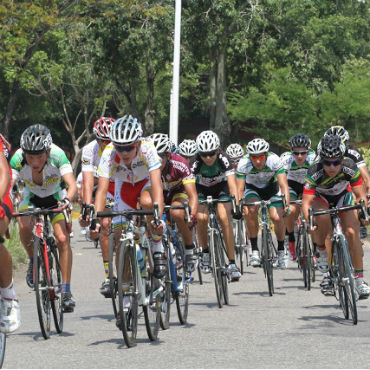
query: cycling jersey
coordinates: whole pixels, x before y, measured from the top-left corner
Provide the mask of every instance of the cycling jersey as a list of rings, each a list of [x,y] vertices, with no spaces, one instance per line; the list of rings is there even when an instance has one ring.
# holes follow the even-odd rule
[[[366,164],[362,155],[358,150],[358,149],[351,145],[347,145],[345,154],[344,156],[349,158],[353,160],[356,164],[358,168],[365,166],[366,166]]]
[[[306,160],[302,165],[298,165],[295,160],[295,157],[292,152],[286,152],[282,154],[280,158],[283,164],[284,168],[287,173],[287,177],[288,181],[291,180],[304,185],[308,168],[314,163],[316,155],[314,151],[310,151],[307,155]]]
[[[173,196],[178,193],[185,193],[184,184],[191,183],[195,183],[195,178],[188,164],[185,159],[180,155],[171,153],[163,170],[162,171],[162,180],[164,192],[165,200],[166,204],[171,201]]]
[[[322,160],[309,167],[306,177],[306,181],[303,193],[313,195],[317,192],[328,197],[336,197],[351,191],[351,187],[357,186],[362,184],[362,178],[358,168],[354,161],[348,158],[345,158],[340,172],[334,177],[330,177],[326,175],[323,166]]]
[[[198,154],[192,166],[192,171],[196,177],[196,185],[197,184],[207,187],[211,187],[216,185],[222,182],[226,182],[228,176],[233,175],[235,172],[233,168],[232,162],[229,156],[225,152],[221,151],[213,165],[209,166],[206,165],[201,158],[202,157]]]
[[[246,184],[261,189],[266,188],[272,184],[277,181],[276,175],[280,174],[285,173],[285,170],[283,164],[278,155],[274,154],[276,153],[269,152],[266,161],[264,168],[260,169],[260,170],[254,167],[249,155],[250,154],[245,155],[240,161],[237,168],[236,174],[238,178],[246,180]]]
[[[71,165],[64,151],[54,144],[52,144],[50,154],[47,159],[44,167],[42,171],[43,173],[43,182],[41,186],[35,183],[32,177],[32,169],[26,162],[25,158],[24,158],[22,149],[18,149],[11,159],[12,176],[15,181],[24,181],[25,186],[25,190],[34,194],[41,198],[44,198],[62,191],[61,182],[64,175],[73,172]]]

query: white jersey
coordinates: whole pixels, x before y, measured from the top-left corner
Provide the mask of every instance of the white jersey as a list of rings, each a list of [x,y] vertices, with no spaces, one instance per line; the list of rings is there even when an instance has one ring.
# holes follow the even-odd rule
[[[137,183],[149,177],[149,172],[156,169],[160,168],[161,164],[160,158],[153,143],[144,138],[143,138],[136,157],[133,160],[131,164],[131,169],[128,169],[120,159],[113,145],[114,144],[109,144],[105,149],[102,155],[98,170],[99,177],[111,178],[117,183],[118,181],[123,182],[127,182],[133,184]]]
[[[305,179],[308,169],[315,161],[316,155],[314,151],[310,151],[307,155],[306,160],[302,165],[298,165],[295,160],[295,158],[292,152],[286,152],[282,154],[280,158],[283,164],[284,168],[287,172],[287,179],[301,184],[305,184]]]
[[[62,176],[69,173],[73,173],[71,165],[64,151],[54,144],[52,144],[50,154],[42,171],[43,173],[43,177],[42,186],[35,183],[32,177],[32,169],[26,162],[24,158],[22,149],[18,149],[11,159],[12,177],[15,181],[24,181],[25,187],[28,191],[42,198],[52,195],[61,191],[61,184]]]
[[[101,149],[96,139],[88,144],[84,146],[82,150],[81,163],[81,171],[84,172],[93,172],[95,176],[95,174],[100,162],[103,151]]]
[[[236,173],[238,178],[242,178],[246,180],[246,184],[254,186],[260,189],[266,188],[268,186],[272,183],[277,181],[276,176],[277,175],[285,172],[282,162],[279,156],[269,151],[264,168],[260,170],[254,167],[249,155],[249,154],[246,155],[239,161]]]

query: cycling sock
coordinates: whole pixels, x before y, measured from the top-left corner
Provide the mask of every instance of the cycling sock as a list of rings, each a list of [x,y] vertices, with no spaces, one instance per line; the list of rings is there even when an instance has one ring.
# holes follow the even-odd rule
[[[70,283],[63,283],[62,286],[62,292],[65,293],[70,293]]]
[[[289,233],[288,234],[288,238],[289,242],[295,242],[295,236],[294,231]]]
[[[282,241],[278,241],[278,251],[286,249],[284,247],[285,241],[284,240]]]
[[[108,279],[109,277],[109,261],[103,261],[104,265],[105,274],[105,278]]]
[[[0,296],[5,299],[12,300],[16,299],[16,294],[14,289],[13,280],[12,280],[9,286],[4,288],[0,288]]]
[[[189,255],[193,254],[193,251],[195,247],[193,243],[192,245],[186,245],[185,248],[184,253],[185,255]]]
[[[257,237],[253,238],[250,238],[251,245],[252,249],[252,251],[258,251],[257,238]]]
[[[364,277],[363,269],[355,269],[355,278],[363,279]]]
[[[230,259],[229,262],[229,264],[235,264],[235,259]]]
[[[164,252],[164,250],[162,242],[162,235],[152,235],[152,250],[153,254],[157,252],[162,253]]]

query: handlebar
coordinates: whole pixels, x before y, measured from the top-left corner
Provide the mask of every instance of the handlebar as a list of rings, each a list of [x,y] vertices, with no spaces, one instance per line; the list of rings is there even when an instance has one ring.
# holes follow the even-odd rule
[[[12,212],[12,217],[21,217],[25,216],[42,215],[47,215],[57,213],[62,213],[67,210],[62,208],[45,209],[34,207],[28,207],[26,211],[16,212]]]
[[[191,218],[190,216],[191,210],[188,202],[186,200],[182,206],[174,206],[168,205],[164,206],[164,211],[175,210],[184,210],[185,212],[185,219],[187,222],[191,222]]]

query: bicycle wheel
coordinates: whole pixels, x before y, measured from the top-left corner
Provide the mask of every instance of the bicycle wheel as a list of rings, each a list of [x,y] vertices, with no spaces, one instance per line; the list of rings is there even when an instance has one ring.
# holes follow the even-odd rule
[[[6,343],[6,334],[4,333],[0,333],[0,368],[2,368],[3,363],[5,355]]]
[[[343,259],[340,252],[338,255],[342,260],[343,268],[339,269],[341,277],[340,283],[344,286],[345,295],[349,308],[349,312],[352,319],[353,324],[356,325],[358,320],[357,307],[355,290],[354,285],[354,273],[350,255],[349,253],[347,241],[343,235],[339,235],[338,244],[339,248],[343,254]],[[343,275],[341,274],[343,269]]]
[[[108,270],[110,286],[111,297],[113,310],[115,318],[117,318],[117,314],[118,310],[117,309],[119,306],[118,300],[119,300],[118,296],[117,283],[116,261],[115,257],[117,252],[118,253],[119,253],[118,248],[116,250],[115,246],[114,233],[109,234],[109,247],[108,266]]]
[[[313,256],[312,251],[311,245],[312,242],[310,237],[308,233],[306,231],[304,238],[303,250],[304,266],[303,265],[304,269],[303,268],[304,274],[305,286],[309,292],[311,289],[311,279],[312,279],[311,275],[313,270],[312,265]]]
[[[273,256],[272,247],[271,242],[272,244],[272,238],[267,226],[264,226],[262,230],[262,237],[261,254],[263,267],[266,279],[267,277],[269,295],[272,296],[274,292],[273,283]]]
[[[161,296],[160,292],[161,285],[160,280],[157,279],[148,271],[147,277],[144,281],[145,287],[145,295],[146,293],[145,301],[143,305],[143,309],[146,329],[148,337],[151,341],[157,340],[160,326],[161,318]]]
[[[176,267],[176,277],[178,278],[177,285],[177,290],[174,294],[178,316],[180,324],[184,325],[187,321],[189,300],[189,282],[188,280],[190,276],[186,272],[183,264]],[[183,249],[182,245],[179,240],[176,249],[176,261],[179,258],[183,259]]]
[[[137,274],[136,247],[129,244],[125,245],[121,243],[117,281],[118,298],[117,319],[117,326],[121,329],[125,343],[126,343],[127,347],[132,347],[136,344],[137,326],[138,315]],[[130,302],[129,307],[124,307],[124,306],[129,298]],[[128,282],[129,280],[129,287],[127,287]]]
[[[342,282],[342,276],[345,276],[345,271],[343,262],[343,252],[339,250],[337,241],[332,242],[332,260],[330,270],[331,277],[334,283],[335,288],[338,296],[339,303],[344,315],[345,319],[349,319],[349,308],[348,301],[345,290],[344,285]]]
[[[164,250],[166,251],[168,257],[167,260],[167,270],[165,275],[161,281],[162,286],[163,290],[160,294],[161,303],[160,318],[160,325],[163,330],[169,329],[170,312],[171,304],[171,281],[170,262],[169,262],[172,257],[171,247],[169,245],[167,240],[164,237],[162,240],[164,246]],[[172,279],[176,279],[176,276],[172,276]]]
[[[235,243],[234,241],[235,249],[235,256],[239,261],[239,265],[241,274],[245,273],[244,272],[243,263],[244,250],[243,237],[242,232],[243,234],[241,220],[237,220],[235,224]]]
[[[37,309],[40,327],[43,336],[46,340],[50,337],[51,319],[51,301],[49,291],[50,283],[50,277],[49,272],[46,267],[45,261],[44,250],[44,243],[46,242],[37,237],[35,237],[34,246],[33,265],[34,263],[34,285],[36,300]]]
[[[195,246],[195,250],[197,251],[199,257],[201,251],[199,250],[199,246],[197,237],[194,226],[192,229],[193,242]],[[198,276],[198,280],[201,286],[203,284],[202,275],[200,266],[200,262],[198,259],[197,270]]]
[[[219,308],[222,308],[222,296],[223,294],[221,282],[221,271],[218,258],[217,260],[216,257],[216,249],[215,232],[211,231],[209,238],[209,251],[211,258],[211,262],[212,272],[214,280],[216,293],[216,296]]]
[[[62,276],[59,262],[57,246],[54,244],[50,246],[51,250],[49,256],[49,263],[51,286],[52,284],[54,290],[50,291],[51,299],[51,306],[53,315],[54,323],[57,333],[61,333],[63,330],[63,314],[61,292],[62,294]]]
[[[220,283],[222,287],[222,289],[224,304],[227,305],[229,304],[228,285],[228,277],[226,263],[225,258],[226,248],[224,244],[224,242],[220,234],[217,234],[216,239],[215,237],[216,242],[215,244],[216,252],[217,250],[216,256],[218,260],[218,264],[220,267],[221,274],[220,275],[221,279]]]

